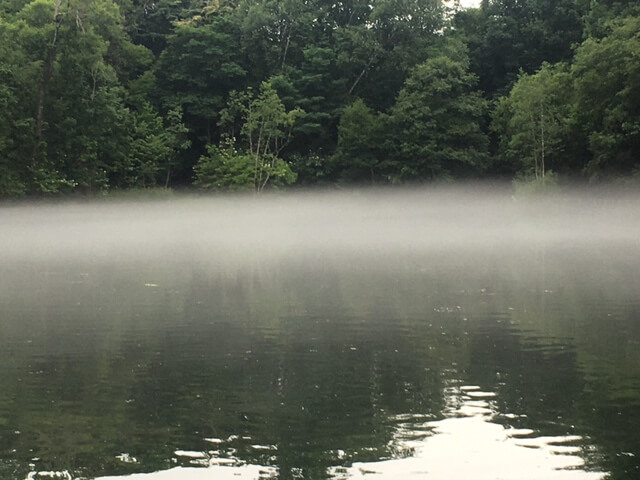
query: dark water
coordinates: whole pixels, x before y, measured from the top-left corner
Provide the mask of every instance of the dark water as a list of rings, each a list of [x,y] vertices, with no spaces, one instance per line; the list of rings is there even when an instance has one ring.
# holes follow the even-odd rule
[[[518,205],[488,216],[488,205],[467,201],[446,212],[465,210],[464,216],[442,221],[443,203],[415,196],[376,202],[345,199],[315,209],[289,200],[259,206],[249,201],[229,218],[223,199],[128,208],[117,205],[4,208],[0,276],[0,479],[117,477],[156,471],[139,479],[220,479],[224,478],[339,479],[640,479],[640,246],[634,209],[612,219],[610,207],[588,212],[571,203],[560,216],[544,220]]]

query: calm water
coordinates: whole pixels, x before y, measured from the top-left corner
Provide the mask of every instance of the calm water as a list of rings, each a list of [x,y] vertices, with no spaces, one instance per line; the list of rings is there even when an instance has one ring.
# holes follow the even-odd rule
[[[402,195],[352,195],[272,199],[196,199],[154,203],[3,207],[0,219],[0,479],[86,478],[177,479],[442,479],[575,480],[640,478],[640,215],[637,201],[565,199],[525,206],[508,198],[412,194]]]

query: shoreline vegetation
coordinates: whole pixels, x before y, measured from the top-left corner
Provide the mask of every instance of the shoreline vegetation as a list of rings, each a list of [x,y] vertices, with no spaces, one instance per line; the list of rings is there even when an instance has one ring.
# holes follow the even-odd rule
[[[252,0],[8,0],[0,9],[0,199],[41,198],[166,198],[183,191],[260,192],[306,189],[463,184],[481,181],[510,186],[515,197],[545,194],[583,186],[612,185],[634,190],[640,183],[640,6],[630,0],[528,0],[483,0],[478,8],[460,8],[439,0],[346,0],[342,1]]]
[[[637,184],[624,181],[613,181],[593,183],[576,181],[560,183],[555,180],[543,183],[539,180],[474,179],[451,182],[435,182],[398,185],[320,185],[299,187],[291,186],[281,189],[270,189],[259,193],[252,189],[238,190],[219,190],[202,189],[191,186],[133,188],[108,190],[97,192],[76,192],[54,193],[0,198],[0,209],[44,205],[100,205],[170,203],[180,204],[196,202],[220,201],[219,205],[230,205],[234,202],[245,203],[264,202],[268,205],[274,202],[310,201],[315,202],[363,199],[386,198],[391,201],[395,198],[404,196],[409,203],[420,198],[424,200],[443,201],[458,199],[470,205],[474,204],[474,198],[481,202],[487,200],[496,205],[520,204],[524,205],[548,205],[551,209],[564,204],[581,203],[619,205],[631,205],[640,201],[640,191]]]

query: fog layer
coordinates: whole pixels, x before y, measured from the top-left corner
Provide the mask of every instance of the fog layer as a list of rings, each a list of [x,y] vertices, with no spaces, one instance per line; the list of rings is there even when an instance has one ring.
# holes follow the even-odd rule
[[[477,188],[461,187],[394,191],[358,191],[291,194],[255,197],[180,197],[158,201],[125,202],[108,200],[50,204],[13,204],[0,207],[0,256],[6,259],[68,257],[103,259],[173,253],[192,253],[217,256],[233,252],[246,258],[337,252],[373,253],[400,249],[477,248],[559,243],[565,246],[573,243],[614,242],[640,244],[640,197],[631,195],[594,195],[579,193],[519,199],[504,191],[493,193]]]

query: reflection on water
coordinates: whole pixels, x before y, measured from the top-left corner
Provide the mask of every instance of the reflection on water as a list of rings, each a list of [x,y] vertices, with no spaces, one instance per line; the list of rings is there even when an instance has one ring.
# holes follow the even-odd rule
[[[480,391],[476,385],[447,389],[451,401],[456,407],[447,411],[445,419],[424,422],[419,418],[408,418],[400,425],[394,440],[400,450],[410,453],[406,457],[366,463],[355,463],[349,467],[332,468],[332,477],[339,479],[378,478],[387,480],[398,479],[426,478],[440,480],[472,478],[476,479],[533,480],[541,479],[576,480],[592,480],[605,478],[604,473],[584,471],[583,449],[593,447],[586,445],[582,437],[575,435],[540,437],[533,430],[508,427],[493,421],[498,414],[492,401],[496,393]],[[513,418],[514,414],[505,414],[505,418]]]
[[[167,470],[158,472],[142,474],[135,474],[124,477],[101,477],[101,480],[113,480],[125,478],[131,480],[172,480],[176,479],[181,480],[263,480],[277,478],[277,472],[274,468],[251,465],[221,466],[215,464],[205,468],[183,467],[177,467]]]
[[[630,480],[640,477],[640,300],[637,281],[640,225],[628,210],[610,216],[558,206],[563,216],[550,216],[530,206],[495,207],[484,201],[456,207],[416,196],[353,202],[347,198],[303,205],[281,201],[233,206],[233,219],[216,210],[216,201],[193,200],[179,205],[124,207],[115,205],[0,210],[3,229],[0,235],[0,479],[97,478],[163,479],[276,478],[284,479],[377,478],[597,479]],[[612,228],[588,240],[595,223]]]

